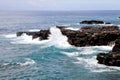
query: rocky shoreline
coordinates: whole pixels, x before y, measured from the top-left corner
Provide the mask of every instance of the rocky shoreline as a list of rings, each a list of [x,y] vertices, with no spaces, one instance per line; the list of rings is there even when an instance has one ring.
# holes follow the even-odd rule
[[[76,47],[89,46],[93,46],[110,45],[115,44],[115,45],[112,51],[111,50],[108,54],[104,53],[99,53],[97,56],[98,63],[107,65],[112,66],[120,66],[120,53],[119,55],[120,47],[120,30],[118,26],[116,25],[106,25],[108,26],[101,25],[103,26],[98,26],[94,27],[90,26],[82,27],[81,29],[77,30],[75,30],[67,29],[66,26],[55,26],[60,29],[62,34],[66,36],[68,39],[69,44],[70,44]],[[48,30],[42,30],[34,32],[27,32],[29,31],[23,32],[18,32],[16,33],[18,37],[25,33],[25,34],[33,36],[32,37],[32,39],[39,38],[39,40],[44,40],[48,39],[50,33],[50,29],[46,29]],[[101,24],[105,23],[106,24],[112,24],[110,23],[101,21],[91,20],[89,21],[83,21],[79,23],[84,24]]]
[[[111,51],[108,53],[100,53],[97,55],[97,59],[99,64],[104,64],[110,66],[119,66],[120,68],[120,38],[118,38],[117,40],[116,38],[115,45],[112,50],[113,51]]]

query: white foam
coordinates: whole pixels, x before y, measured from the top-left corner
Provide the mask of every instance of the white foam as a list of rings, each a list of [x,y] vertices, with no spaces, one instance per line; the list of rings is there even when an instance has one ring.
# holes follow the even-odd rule
[[[93,53],[97,52],[91,48],[83,48],[85,49],[81,48],[80,51],[74,52],[64,52],[62,53],[70,57],[76,57],[82,54],[83,55],[95,54]]]
[[[3,35],[4,37],[9,38],[15,38],[16,36],[16,34],[9,34],[7,35]]]
[[[94,46],[90,47],[80,47],[75,49],[78,51],[72,52],[64,52],[62,53],[68,56],[68,57],[72,57],[77,60],[79,61],[73,62],[75,64],[79,64],[83,66],[87,69],[91,71],[92,72],[101,72],[116,71],[120,71],[120,67],[108,66],[100,64],[99,65],[97,59],[96,61],[96,56],[90,57],[83,57],[81,56],[80,58],[81,53],[83,55],[91,55],[92,53],[92,55],[100,52],[100,51],[104,52],[104,50],[108,51],[112,50],[112,47],[110,46]]]
[[[110,46],[94,46],[94,48],[97,48],[101,50],[108,50],[108,51],[112,50],[112,49],[114,45]]]
[[[65,29],[73,30],[76,31],[81,29],[77,28],[76,28],[69,27]]]
[[[103,23],[105,24],[99,24],[97,25],[104,26],[119,26],[115,24],[107,24]]]
[[[33,30],[29,30],[29,32],[33,32],[40,31],[40,29],[31,29]]]
[[[90,46],[86,47],[88,46],[84,47],[78,47],[75,49],[79,50],[83,50],[83,49],[87,51],[87,50],[94,50],[98,49],[101,50],[105,50],[109,51],[112,50],[112,49],[114,45],[110,46]],[[90,52],[91,52],[92,51],[90,51]]]
[[[3,67],[7,67],[5,66],[9,67],[14,66],[19,66],[17,67],[21,66],[24,66],[33,65],[37,63],[33,60],[29,58],[25,58],[25,62],[15,62],[17,63],[11,62],[7,62],[0,65]]]
[[[97,63],[96,57],[88,58],[83,58],[77,57],[78,62],[74,62],[75,64],[79,64],[83,65],[86,69],[88,69],[93,72],[105,72],[108,71],[106,72],[111,71],[120,71],[120,67],[108,66],[100,64]]]
[[[85,55],[90,54],[94,54],[92,53],[97,52],[91,48],[86,48],[81,52],[79,53],[82,54],[87,54]]]
[[[77,52],[61,52],[64,54],[70,57],[74,57],[79,55],[81,53]]]
[[[78,51],[70,52],[64,52],[62,53],[70,57],[76,57],[82,54],[83,55],[87,55],[96,54],[97,52],[100,53],[98,52],[103,52],[104,50],[107,51],[113,50],[112,49],[113,46],[92,46],[88,47],[80,47],[74,48]]]
[[[27,61],[23,63],[18,63],[22,66],[32,65],[36,63],[34,60],[28,58],[24,59]]]
[[[66,26],[66,27],[71,25],[69,24],[64,24],[59,26]]]
[[[68,40],[67,42],[68,38],[66,36],[62,35],[61,30],[59,28],[55,27],[51,27],[50,30],[51,34],[49,36],[47,40],[39,40],[39,38],[33,39],[32,40],[32,36],[26,35],[26,33],[22,34],[21,36],[17,37],[16,34],[11,34],[4,36],[7,38],[13,38],[11,43],[16,44],[46,44],[48,46],[54,46],[62,48],[67,48],[71,46],[68,42]]]
[[[33,39],[32,40],[32,36],[29,36],[24,33],[25,34],[23,34],[19,37],[15,37],[17,38],[13,40],[15,41],[11,43],[20,44],[42,44],[48,42],[47,40],[40,41],[39,38]]]
[[[55,27],[51,27],[50,29],[51,35],[50,33],[49,39],[50,43],[49,41],[50,45],[53,45],[57,47],[66,48],[72,46],[68,43],[67,39],[68,41],[67,37],[62,34],[59,28]]]

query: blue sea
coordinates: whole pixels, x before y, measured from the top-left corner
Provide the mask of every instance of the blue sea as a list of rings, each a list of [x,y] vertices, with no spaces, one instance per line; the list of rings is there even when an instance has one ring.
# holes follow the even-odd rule
[[[96,56],[98,53],[105,52],[105,53],[111,51],[113,46],[97,46],[79,47],[75,47],[70,45],[67,41],[67,37],[61,34],[60,30],[54,26],[59,25],[69,26],[71,30],[72,29],[77,29],[84,25],[79,24],[80,21],[87,20],[102,20],[106,22],[111,22],[111,23],[119,25],[120,23],[120,18],[118,18],[120,15],[120,11],[114,11],[116,10],[112,11],[0,11],[0,80],[120,80],[120,67],[108,66],[103,65],[97,63]],[[48,29],[49,27],[52,34],[50,34],[48,40],[39,41],[38,39],[32,40],[32,37],[24,34],[20,37],[16,37],[16,32],[21,31],[37,31],[43,29]]]

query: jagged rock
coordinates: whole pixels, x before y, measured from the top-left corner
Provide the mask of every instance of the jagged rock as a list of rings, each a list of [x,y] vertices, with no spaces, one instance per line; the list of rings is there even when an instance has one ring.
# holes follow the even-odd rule
[[[115,45],[112,50],[113,51],[111,51],[108,53],[99,53],[97,56],[98,63],[103,64],[110,66],[120,66],[120,39],[117,39],[115,43]]]
[[[105,24],[103,23],[107,24],[111,24],[111,23],[98,20],[83,20],[85,21],[81,21],[80,24]]]
[[[87,27],[81,28],[81,29],[76,31],[63,28],[60,28],[61,31],[63,35],[67,36],[68,38],[68,42],[72,45],[79,47],[84,46],[88,46],[103,45],[108,45],[112,43],[112,42],[116,40],[116,38],[120,36],[120,31],[118,27],[116,26],[100,26],[96,27],[89,27],[85,28]]]
[[[86,27],[82,28],[79,30],[72,30],[68,29],[64,26],[57,26],[57,28],[59,28],[61,30],[62,34],[68,37],[68,42],[72,45],[78,47],[85,46],[89,46],[104,45],[108,45],[114,42],[120,35],[120,31],[118,27],[119,26],[106,26],[90,27]],[[50,33],[49,29],[47,30],[41,30],[37,32],[17,32],[17,36],[20,36],[24,33],[28,34],[26,35],[30,35],[34,38],[32,39],[39,38],[41,39],[39,40],[43,40],[48,39],[48,37]]]
[[[97,55],[97,59],[99,64],[104,64],[110,66],[120,66],[120,53],[115,52],[113,53],[101,53]]]
[[[48,38],[48,37],[50,33],[49,29],[47,30],[41,30],[37,32],[19,32],[15,33],[18,35],[16,36],[22,36],[20,35],[25,34],[31,36],[32,36],[33,39],[38,38],[41,40],[49,39]]]
[[[97,57],[98,63],[107,65],[112,66],[120,66],[120,37],[119,39],[120,35],[120,30],[118,26],[112,25],[114,26],[105,26],[89,27],[84,27],[78,30],[72,30],[65,28],[67,27],[61,26],[55,26],[60,29],[62,34],[66,36],[67,36],[68,40],[68,42],[72,45],[77,47],[86,46],[94,46],[99,45],[97,46],[104,45],[110,45],[111,43],[114,44],[115,42],[115,46],[114,46],[112,51],[108,53],[101,53],[97,55]],[[40,40],[44,40],[47,39],[50,33],[50,32],[49,28],[48,30],[41,30],[37,32],[17,32],[17,36],[19,37],[20,36],[24,33],[28,35],[30,35],[34,38],[32,39],[39,38]]]
[[[120,38],[118,38],[115,43],[115,45],[112,50],[112,52],[120,52]]]

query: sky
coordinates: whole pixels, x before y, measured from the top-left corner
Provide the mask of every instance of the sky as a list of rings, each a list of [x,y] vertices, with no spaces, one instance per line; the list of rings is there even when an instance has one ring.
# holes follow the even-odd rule
[[[115,0],[117,1],[113,0],[0,0],[0,10],[15,10],[17,11],[21,10],[19,11],[24,10],[51,10],[55,11],[58,10],[56,11],[63,10],[69,10],[67,11],[74,10],[120,10],[120,0]]]

